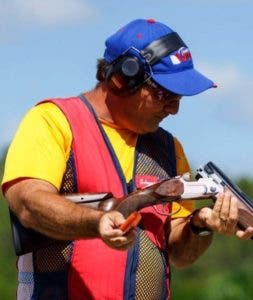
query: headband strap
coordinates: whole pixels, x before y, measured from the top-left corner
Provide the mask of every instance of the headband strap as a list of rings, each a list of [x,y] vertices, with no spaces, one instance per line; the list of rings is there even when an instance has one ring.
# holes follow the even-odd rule
[[[175,51],[182,47],[187,47],[186,45],[180,37],[175,31],[164,36],[159,39],[154,41],[147,46],[147,47],[140,51],[141,54],[149,65],[153,65],[162,58]]]

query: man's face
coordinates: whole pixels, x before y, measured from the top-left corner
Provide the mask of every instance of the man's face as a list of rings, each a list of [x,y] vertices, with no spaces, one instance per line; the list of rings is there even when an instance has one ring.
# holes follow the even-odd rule
[[[154,83],[150,82],[147,82],[134,94],[117,99],[117,112],[113,116],[114,122],[121,127],[128,129],[135,132],[139,134],[143,134],[157,130],[161,121],[165,118],[170,115],[174,115],[178,112],[181,96],[167,91]]]

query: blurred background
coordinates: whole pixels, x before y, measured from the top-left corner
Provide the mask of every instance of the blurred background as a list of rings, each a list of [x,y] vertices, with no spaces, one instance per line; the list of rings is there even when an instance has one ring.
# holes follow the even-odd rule
[[[170,117],[162,123],[163,127],[175,135],[183,144],[193,170],[210,160],[214,162],[247,193],[253,198],[253,140],[252,136],[253,116],[252,94],[253,90],[253,60],[252,56],[253,42],[253,23],[252,18],[253,2],[249,0],[183,0],[179,1],[173,0],[104,1],[92,0],[0,0],[0,83],[1,91],[0,114],[0,144],[1,178],[6,150],[22,117],[29,108],[44,98],[76,95],[93,87],[95,83],[96,60],[103,56],[105,39],[125,24],[135,18],[152,18],[165,23],[178,32],[190,48],[196,68],[217,83],[218,87],[197,96],[183,98],[179,114],[175,117]],[[172,279],[172,299],[253,300],[252,277],[253,273],[252,260],[252,241],[242,242],[234,238],[216,236],[211,248],[191,267],[185,270],[173,270]],[[8,211],[4,201],[0,198],[0,299],[8,300],[15,299],[15,287],[16,283],[15,260],[10,233]]]

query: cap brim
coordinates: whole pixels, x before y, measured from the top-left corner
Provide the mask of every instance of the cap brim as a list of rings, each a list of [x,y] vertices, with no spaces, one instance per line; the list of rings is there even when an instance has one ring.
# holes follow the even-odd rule
[[[165,88],[177,94],[186,96],[190,96],[198,94],[210,88],[215,87],[215,84],[209,79],[196,70],[194,69],[188,69],[183,71],[175,73],[168,74],[162,73],[153,73],[151,77],[159,84]]]

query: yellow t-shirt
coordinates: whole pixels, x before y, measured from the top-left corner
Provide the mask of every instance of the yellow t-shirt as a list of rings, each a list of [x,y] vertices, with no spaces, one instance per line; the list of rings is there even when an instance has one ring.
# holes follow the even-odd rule
[[[72,133],[68,122],[61,110],[55,105],[51,103],[44,103],[30,109],[22,121],[10,146],[7,155],[3,180],[2,185],[18,178],[26,177],[42,179],[51,183],[58,189],[60,188],[70,151],[72,140]],[[137,137],[138,135],[126,129],[120,129],[101,120],[102,125],[113,147],[127,182],[132,178],[134,161],[134,154]],[[177,168],[177,174],[180,175],[189,171],[190,169],[182,147],[178,140],[174,138]],[[181,210],[176,214],[172,216],[177,217],[183,217],[188,215],[194,208],[194,201],[183,201]],[[178,203],[173,203],[173,212],[178,211],[179,207]]]

